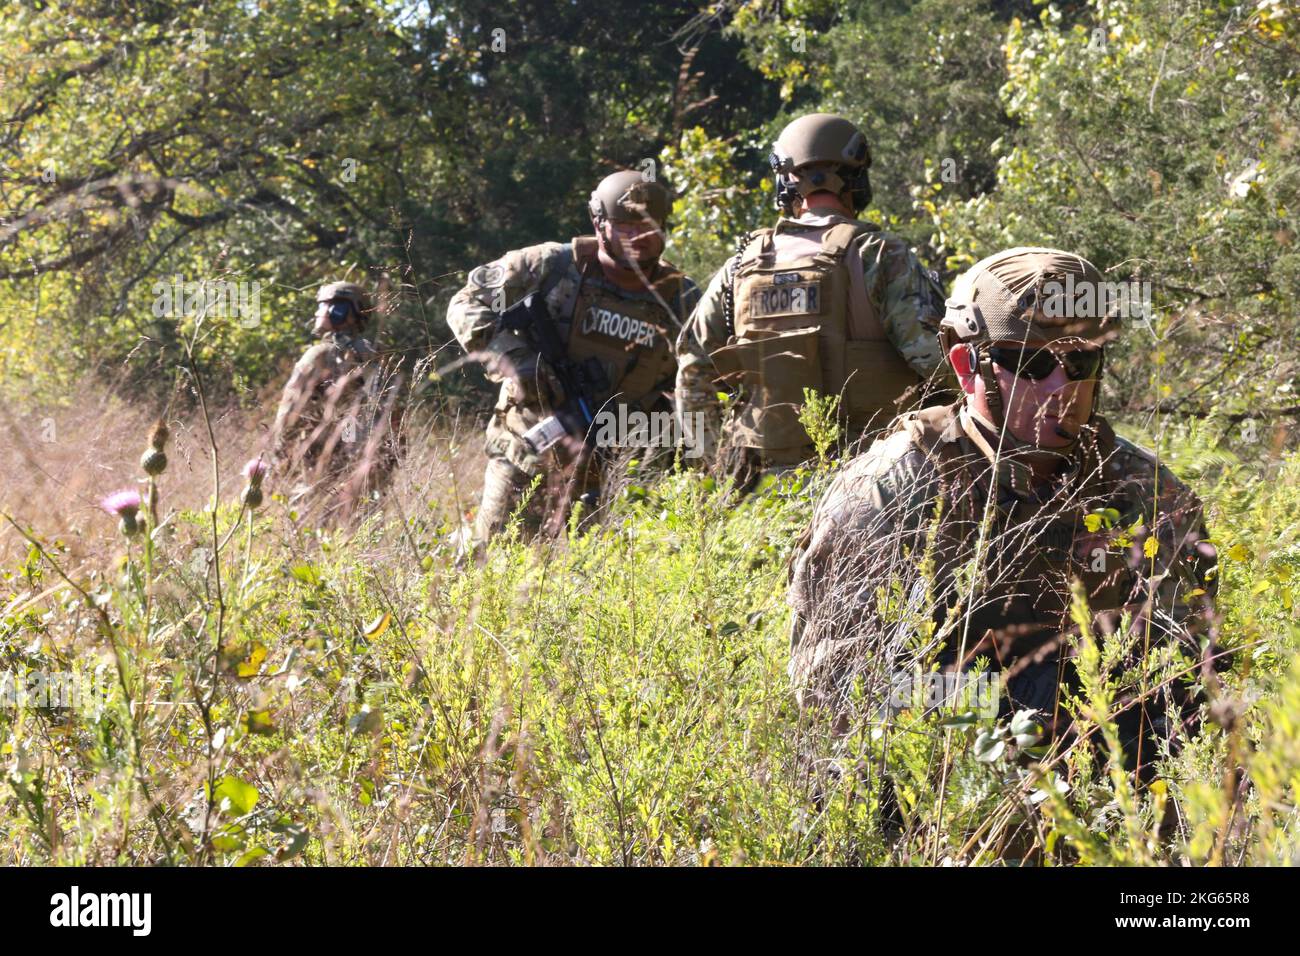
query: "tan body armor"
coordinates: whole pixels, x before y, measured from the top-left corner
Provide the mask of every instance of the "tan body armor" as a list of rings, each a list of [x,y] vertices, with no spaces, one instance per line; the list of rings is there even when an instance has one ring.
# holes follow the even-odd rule
[[[653,284],[658,298],[630,298],[619,295],[605,286],[586,280],[600,273],[594,239],[588,244],[575,239],[575,262],[581,276],[568,336],[569,357],[577,363],[595,359],[603,372],[603,388],[597,396],[599,405],[614,403],[634,405],[646,409],[657,401],[663,388],[671,388],[676,366],[672,345],[676,325],[664,313],[675,307],[680,293],[681,274],[665,263],[661,264],[660,276]]]
[[[776,229],[757,232],[741,253],[734,273],[735,335],[711,356],[723,376],[746,387],[748,402],[731,425],[735,443],[760,450],[771,464],[791,464],[807,458],[811,451],[811,440],[798,418],[806,387],[824,395],[841,395],[840,414],[851,441],[867,430],[883,427],[902,407],[906,394],[922,381],[891,343],[865,284],[857,238],[878,228],[859,221],[840,221],[819,229],[786,230],[785,220]]]

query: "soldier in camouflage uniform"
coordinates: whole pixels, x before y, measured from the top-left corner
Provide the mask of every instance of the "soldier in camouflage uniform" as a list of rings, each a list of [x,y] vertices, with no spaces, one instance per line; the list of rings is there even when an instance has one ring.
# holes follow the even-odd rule
[[[1058,250],[1018,247],[984,259],[957,280],[942,323],[942,343],[964,393],[958,403],[911,413],[842,470],[822,498],[793,559],[789,597],[794,610],[791,670],[801,706],[827,705],[842,732],[862,718],[855,705],[877,716],[890,684],[921,662],[960,672],[984,657],[1006,691],[1001,710],[1035,708],[1054,736],[1067,724],[1060,688],[1077,686],[1072,661],[1076,593],[1087,601],[1094,635],[1130,667],[1151,653],[1182,675],[1164,683],[1149,681],[1145,697],[1130,680],[1118,688],[1119,726],[1129,766],[1148,776],[1161,745],[1197,713],[1190,684],[1210,657],[1208,622],[1213,612],[1216,561],[1197,497],[1149,452],[1119,437],[1094,409],[1103,363],[1103,343],[1115,333],[1114,307],[1060,295],[1061,288],[1102,290],[1102,277],[1090,262]],[[862,697],[849,691],[860,680]]]
[[[296,363],[282,394],[272,431],[271,460],[273,471],[292,480],[290,500],[296,502],[319,490],[327,493],[321,500],[329,512],[347,512],[357,501],[385,486],[399,457],[400,382],[363,333],[374,312],[370,297],[358,283],[335,281],[319,288],[313,333],[321,338]]]
[[[782,214],[774,227],[746,235],[737,254],[714,275],[678,342],[677,402],[684,432],[702,420],[704,435],[690,435],[710,455],[721,454],[722,468],[745,489],[765,470],[779,471],[812,457],[814,447],[798,416],[807,390],[840,397],[841,436],[851,442],[885,425],[896,413],[914,403],[943,361],[935,340],[942,294],[935,277],[924,269],[901,239],[853,216],[870,202],[870,152],[863,134],[844,117],[814,113],[789,123],[775,143],[770,160],[775,176],[776,205]],[[724,424],[717,396],[719,387],[740,393],[734,413]]]
[[[566,398],[561,384],[531,337],[502,327],[500,314],[533,293],[541,296],[546,312],[567,352],[567,360],[590,372],[590,379],[600,383],[592,411],[606,421],[630,408],[648,412],[658,409],[671,421],[671,392],[677,367],[671,345],[699,294],[694,283],[661,257],[672,201],[666,187],[627,170],[605,177],[591,195],[588,208],[596,235],[522,248],[471,272],[468,284],[453,297],[447,313],[448,324],[469,355],[482,358],[490,378],[502,383],[495,412],[487,428],[484,488],[472,534],[478,549],[504,527],[538,477],[545,479],[521,515],[526,533],[536,533],[549,516],[550,531],[560,527],[569,506],[579,498],[594,502],[601,480],[599,461],[583,452],[592,435],[567,434],[555,444],[541,449],[534,430],[550,420]]]

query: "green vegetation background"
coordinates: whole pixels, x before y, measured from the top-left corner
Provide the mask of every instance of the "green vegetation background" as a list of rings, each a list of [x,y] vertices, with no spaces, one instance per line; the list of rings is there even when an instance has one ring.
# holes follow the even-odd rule
[[[7,862],[989,862],[1027,845],[1042,862],[1293,862],[1300,852],[1294,795],[1300,778],[1300,681],[1294,588],[1300,503],[1294,436],[1300,185],[1300,14],[1290,2],[772,2],[440,3],[214,0],[205,4],[21,3],[0,12],[0,390],[11,449],[0,489],[8,563],[0,589],[0,671],[99,669],[111,690],[98,706],[72,712],[0,706],[0,860]],[[916,719],[835,750],[796,716],[785,675],[784,562],[824,471],[738,506],[697,475],[626,481],[611,522],[557,550],[503,545],[484,569],[456,571],[448,538],[473,500],[450,461],[469,453],[483,393],[472,375],[439,376],[417,360],[451,361],[442,310],[468,269],[512,247],[582,233],[586,192],[605,171],[651,164],[679,193],[669,255],[703,283],[744,231],[773,215],[763,174],[767,143],[787,119],[815,108],[841,112],[863,125],[875,151],[873,220],[906,236],[946,281],[980,256],[1010,244],[1053,244],[1085,254],[1117,279],[1150,281],[1154,304],[1109,361],[1105,407],[1122,431],[1155,448],[1204,495],[1222,560],[1223,640],[1241,651],[1207,731],[1142,794],[1082,750],[1040,771],[986,743],[1008,730]],[[351,534],[312,532],[277,500],[252,517],[239,510],[233,476],[288,362],[302,346],[314,286],[346,272],[390,289],[382,342],[408,357],[425,440],[394,507]],[[190,424],[161,483],[166,521],[150,542],[123,546],[90,498],[133,480],[147,420],[160,410]],[[260,321],[155,315],[156,284],[173,279],[260,282]],[[849,772],[819,801],[803,764],[817,758],[846,767],[887,763],[899,777],[905,833],[886,840]],[[92,449],[72,494],[40,457],[72,443]],[[1079,710],[1104,730],[1112,703],[1098,680]],[[217,423],[209,449],[197,386]]]

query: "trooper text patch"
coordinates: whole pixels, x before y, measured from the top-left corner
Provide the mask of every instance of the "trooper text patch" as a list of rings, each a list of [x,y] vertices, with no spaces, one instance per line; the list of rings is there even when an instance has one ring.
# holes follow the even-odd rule
[[[816,314],[820,312],[820,287],[818,282],[793,285],[787,285],[760,287],[754,291],[752,299],[753,315],[758,316]]]
[[[606,308],[591,306],[582,322],[581,331],[584,335],[599,334],[639,346],[651,346],[654,342],[656,327],[649,322],[616,312]]]

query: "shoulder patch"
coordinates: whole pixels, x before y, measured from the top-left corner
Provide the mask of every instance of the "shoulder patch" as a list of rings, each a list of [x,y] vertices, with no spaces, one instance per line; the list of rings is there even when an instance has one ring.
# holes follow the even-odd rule
[[[519,284],[522,279],[525,286],[571,258],[567,243],[546,242],[508,252],[492,262],[479,267],[470,273],[470,281],[482,288],[493,288]]]

